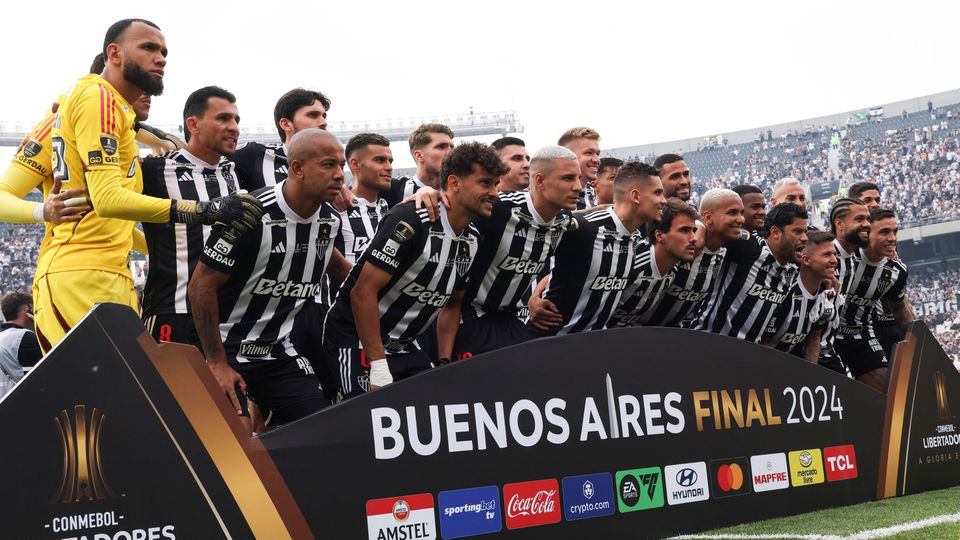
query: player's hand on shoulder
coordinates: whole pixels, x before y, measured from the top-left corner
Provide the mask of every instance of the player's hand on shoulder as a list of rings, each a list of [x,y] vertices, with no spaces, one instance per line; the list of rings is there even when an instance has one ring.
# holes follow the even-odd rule
[[[435,221],[439,216],[439,206],[442,202],[446,208],[450,209],[450,203],[445,193],[436,190],[428,186],[425,186],[401,202],[414,201],[416,209],[426,208],[431,221]]]

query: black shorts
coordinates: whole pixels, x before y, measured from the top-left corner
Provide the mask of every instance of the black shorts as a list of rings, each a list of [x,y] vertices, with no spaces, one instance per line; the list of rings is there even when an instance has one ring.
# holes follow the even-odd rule
[[[339,390],[339,379],[336,366],[326,362],[322,347],[323,325],[327,307],[308,298],[296,318],[290,335],[291,341],[298,353],[306,357],[312,365],[315,373],[321,382],[327,400],[331,402],[335,401]]]
[[[238,395],[245,416],[249,416],[245,397],[256,402],[265,417],[268,427],[288,423],[322,409],[328,405],[321,387],[320,382],[314,373],[311,364],[303,357],[240,363],[231,362],[230,366],[243,378],[247,386],[247,396]]]
[[[203,351],[195,328],[192,314],[156,314],[144,318],[143,322],[151,336],[158,342],[172,342],[192,345]]]
[[[534,338],[515,312],[502,312],[486,313],[478,317],[475,311],[465,310],[457,333],[451,360],[455,361],[473,357],[477,355],[527,341]]]
[[[324,348],[324,354],[327,358],[327,362],[338,366],[340,380],[341,396],[345,399],[369,392],[369,379],[370,359],[357,343],[351,346],[341,346],[329,345]],[[398,354],[387,354],[389,368],[395,382],[408,378],[418,373],[431,369],[434,365],[423,350],[411,350],[410,352]]]
[[[879,341],[885,355],[888,360],[892,360],[894,346],[905,338],[905,334],[902,330],[899,324],[882,323],[874,326],[876,336]]]
[[[849,376],[847,369],[840,357],[832,348],[828,350],[822,350],[817,364],[831,370],[845,377]]]
[[[868,329],[861,334],[855,335],[838,336],[835,340],[834,348],[855,379],[880,368],[887,368],[888,364],[887,359],[878,340],[873,334],[872,330]]]

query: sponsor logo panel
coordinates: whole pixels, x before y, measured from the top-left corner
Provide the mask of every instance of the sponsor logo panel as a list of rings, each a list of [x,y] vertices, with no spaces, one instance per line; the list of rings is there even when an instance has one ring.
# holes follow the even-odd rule
[[[502,522],[499,490],[497,486],[480,487],[440,492],[438,498],[441,537],[445,539],[452,539],[498,532],[502,529]]]
[[[566,477],[562,481],[564,516],[567,521],[571,521],[611,515],[615,513],[615,506],[612,477],[609,473],[594,474]]]
[[[714,498],[729,497],[751,493],[751,489],[749,461],[746,457],[736,457],[719,460],[711,460],[709,464],[711,491]]]
[[[505,522],[508,529],[515,529],[557,523],[561,520],[559,489],[555,478],[535,481],[507,484],[503,488],[503,497],[506,518]]]
[[[853,445],[842,445],[838,446],[824,448],[823,453],[826,478],[830,482],[857,478],[857,471],[855,449]]]
[[[666,490],[666,500],[669,505],[676,505],[702,501],[709,499],[708,474],[705,461],[665,466],[664,475]]]
[[[618,507],[621,513],[664,507],[663,476],[660,467],[650,467],[616,472],[615,480],[617,492]]]
[[[757,492],[763,492],[789,488],[790,483],[786,457],[785,453],[774,453],[761,455],[751,456],[750,461],[750,465],[753,491]]]
[[[798,487],[823,483],[825,479],[822,455],[820,449],[804,449],[806,450],[791,451],[789,454],[789,461],[791,473],[791,486]]]
[[[433,495],[428,493],[386,498],[367,501],[366,505],[368,536],[369,540],[398,539],[436,539],[436,528]]]

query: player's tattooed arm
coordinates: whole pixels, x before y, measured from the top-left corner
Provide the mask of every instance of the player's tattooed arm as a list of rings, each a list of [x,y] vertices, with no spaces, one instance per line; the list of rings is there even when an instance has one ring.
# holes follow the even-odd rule
[[[823,327],[821,326],[815,326],[809,333],[806,338],[804,348],[804,358],[811,363],[818,364],[821,350],[821,342]]]
[[[353,265],[343,256],[339,249],[334,249],[332,253],[330,261],[326,270],[326,273],[333,278],[341,282],[344,281],[351,270]]]
[[[908,299],[905,297],[899,300],[894,300],[889,303],[894,317],[899,326],[906,332],[908,325],[916,319],[915,315]]]
[[[200,260],[191,278],[188,287],[188,294],[191,304],[195,326],[209,367],[225,395],[229,398],[238,415],[243,413],[234,388],[238,386],[241,392],[246,394],[246,385],[241,376],[228,365],[219,329],[219,309],[217,295],[217,290],[229,280],[229,275],[212,269]]]

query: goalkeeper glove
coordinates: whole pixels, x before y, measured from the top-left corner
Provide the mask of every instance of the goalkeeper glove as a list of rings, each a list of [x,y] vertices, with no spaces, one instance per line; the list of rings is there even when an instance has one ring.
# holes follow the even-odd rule
[[[227,227],[241,234],[253,229],[259,221],[263,213],[262,203],[257,198],[243,190],[205,202],[177,200],[172,201],[170,221],[175,223],[198,224]]]
[[[156,128],[143,123],[137,122],[134,127],[136,134],[136,140],[141,143],[150,147],[156,155],[162,155],[172,151],[184,148],[188,145],[185,142],[176,136]]]

